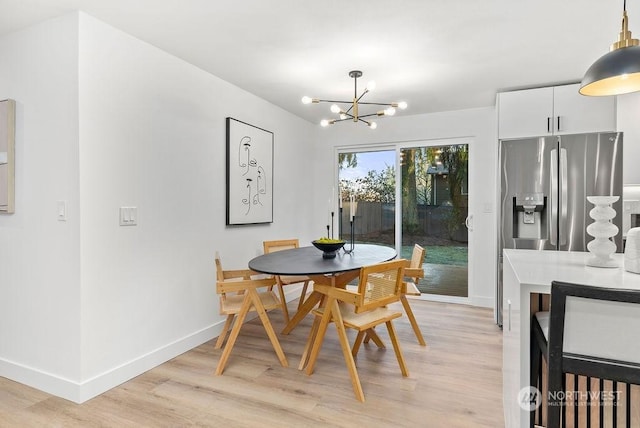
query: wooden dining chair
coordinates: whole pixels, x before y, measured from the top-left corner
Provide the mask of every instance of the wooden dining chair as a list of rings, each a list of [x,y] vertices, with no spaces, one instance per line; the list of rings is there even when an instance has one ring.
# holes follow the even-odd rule
[[[298,304],[298,310],[300,309],[307,291],[310,278],[306,276],[283,276],[277,275],[275,278],[277,282],[277,286],[280,298],[282,310],[284,315],[285,323],[289,322],[290,318],[284,291],[284,286],[303,283],[303,286]],[[286,239],[284,240],[277,240],[263,241],[263,245],[264,253],[267,254],[278,251],[299,248],[299,239]]]
[[[410,376],[399,344],[392,320],[402,316],[402,312],[389,309],[387,305],[400,300],[402,292],[403,272],[409,261],[402,259],[361,268],[357,292],[325,285],[314,284],[314,290],[325,295],[326,305],[312,312],[316,316],[303,357],[309,354],[309,360],[306,369],[308,375],[312,374],[324,339],[328,324],[331,322],[335,324],[343,354],[350,376],[355,395],[359,401],[364,402],[364,395],[357,371],[354,359],[366,334],[377,337],[372,328],[385,323],[403,376]],[[350,347],[345,328],[355,329],[358,333],[353,346]]]
[[[410,305],[406,296],[420,296],[421,293],[417,286],[420,279],[424,277],[424,270],[423,265],[426,253],[426,249],[415,243],[409,267],[404,270],[405,277],[411,280],[404,282],[403,289],[400,300],[401,301],[412,327],[415,335],[418,341],[421,346],[426,346],[426,343]]]
[[[222,354],[216,370],[216,375],[222,374],[237,337],[248,312],[257,312],[259,316],[281,364],[287,368],[288,363],[266,312],[268,310],[280,307],[280,302],[275,294],[271,289],[275,283],[275,278],[271,277],[265,278],[256,272],[247,269],[243,270],[223,270],[220,255],[216,252],[215,259],[217,279],[216,284],[216,290],[220,297],[220,313],[227,316],[225,323],[214,348],[221,348],[235,317],[236,319]],[[260,276],[262,279],[252,279]],[[258,289],[265,289],[259,293]]]
[[[400,299],[406,314],[409,320],[415,335],[418,341],[421,346],[427,346],[425,341],[414,314],[410,306],[406,296],[420,296],[421,293],[417,286],[420,279],[424,277],[424,271],[423,264],[426,253],[426,249],[415,243],[413,250],[411,259],[409,265],[404,271],[404,277],[409,280],[403,283],[402,293]],[[365,341],[367,344],[372,337],[366,335]]]

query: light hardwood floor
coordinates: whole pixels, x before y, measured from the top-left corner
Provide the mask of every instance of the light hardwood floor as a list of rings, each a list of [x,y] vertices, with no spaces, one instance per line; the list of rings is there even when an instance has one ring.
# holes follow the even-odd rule
[[[0,377],[0,427],[43,427],[47,426],[82,427],[104,426],[123,427],[135,426],[292,427],[338,426],[343,427],[504,427],[502,399],[502,331],[494,324],[491,310],[458,305],[412,300],[411,304],[427,341],[427,347],[419,346],[405,316],[395,322],[410,373],[410,378],[403,378],[384,328],[378,331],[389,348],[381,350],[371,343],[361,348],[357,362],[366,402],[358,402],[353,393],[334,327],[330,326],[313,375],[309,376],[296,368],[312,321],[310,315],[289,336],[278,335],[290,365],[289,369],[281,367],[259,320],[255,319],[243,327],[224,374],[217,377],[213,373],[222,351],[214,349],[214,339],[121,385],[81,405],[75,404]],[[282,330],[282,313],[271,312],[270,317],[277,332]],[[289,304],[293,311],[297,301]]]

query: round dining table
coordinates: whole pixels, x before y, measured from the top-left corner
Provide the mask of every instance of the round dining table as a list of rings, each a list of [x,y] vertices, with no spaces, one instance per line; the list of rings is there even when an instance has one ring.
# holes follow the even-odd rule
[[[323,252],[312,246],[279,251],[258,256],[249,262],[249,268],[254,271],[267,274],[280,275],[308,276],[316,284],[327,285],[344,288],[349,282],[358,277],[362,267],[392,260],[398,255],[395,249],[387,246],[368,244],[356,244],[352,252],[346,253],[342,250],[338,251],[335,258],[323,258]],[[298,311],[281,332],[286,335],[322,300],[322,294],[314,290],[304,302]]]

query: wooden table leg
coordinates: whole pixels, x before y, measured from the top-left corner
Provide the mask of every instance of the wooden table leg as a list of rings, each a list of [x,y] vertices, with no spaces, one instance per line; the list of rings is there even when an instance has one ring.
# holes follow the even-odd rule
[[[282,334],[286,335],[290,333],[299,323],[320,301],[322,297],[322,294],[315,291],[313,291],[309,297],[302,306],[291,319],[282,331]]]

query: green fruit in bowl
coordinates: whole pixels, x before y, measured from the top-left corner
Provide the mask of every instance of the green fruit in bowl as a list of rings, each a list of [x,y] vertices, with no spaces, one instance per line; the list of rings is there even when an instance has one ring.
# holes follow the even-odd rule
[[[331,243],[341,243],[345,241],[338,239],[332,239],[324,237],[318,239],[314,242],[330,244]]]

